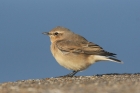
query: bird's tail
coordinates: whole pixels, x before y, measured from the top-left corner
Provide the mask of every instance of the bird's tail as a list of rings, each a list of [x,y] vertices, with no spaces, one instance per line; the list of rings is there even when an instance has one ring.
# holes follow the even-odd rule
[[[120,60],[115,58],[109,57],[106,58],[108,59],[106,60],[111,61],[119,63],[123,63],[124,62]]]
[[[110,61],[120,63],[124,63],[120,60],[112,57],[107,56],[103,56],[97,55],[93,57],[96,59],[94,60],[99,61]]]

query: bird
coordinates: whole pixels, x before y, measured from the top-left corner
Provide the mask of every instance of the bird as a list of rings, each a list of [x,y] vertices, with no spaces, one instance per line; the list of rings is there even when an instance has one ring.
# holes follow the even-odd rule
[[[96,44],[92,42],[90,42],[82,36],[75,33],[69,29],[62,26],[58,26],[54,28],[51,31],[47,32],[43,32],[42,34],[48,35],[50,38],[51,44],[50,46],[51,52],[54,57],[59,64],[67,69],[72,70],[72,72],[63,76],[73,77],[77,72],[82,71],[86,69],[93,64],[100,61],[110,61],[119,63],[123,63],[124,62],[116,58],[116,54],[114,53],[109,52],[103,49],[103,48]]]

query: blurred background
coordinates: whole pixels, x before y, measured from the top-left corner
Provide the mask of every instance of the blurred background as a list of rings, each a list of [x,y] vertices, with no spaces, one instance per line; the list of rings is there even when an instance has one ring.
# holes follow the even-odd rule
[[[136,73],[140,72],[140,56],[139,58],[140,52],[140,0],[68,0],[22,0],[0,0],[0,82],[4,82],[21,80],[32,79],[39,79],[44,78],[55,77],[65,75],[72,72],[60,66],[55,60],[52,55],[50,51],[50,41],[49,37],[42,34],[42,32],[46,32],[57,26],[63,26],[70,29],[74,32],[83,36],[88,40],[97,44],[101,46],[106,50],[118,54],[117,58],[123,61],[125,64],[120,64],[112,62],[104,61],[96,63],[88,68],[88,69],[78,73],[77,76],[81,75],[86,76],[99,74],[116,73]]]

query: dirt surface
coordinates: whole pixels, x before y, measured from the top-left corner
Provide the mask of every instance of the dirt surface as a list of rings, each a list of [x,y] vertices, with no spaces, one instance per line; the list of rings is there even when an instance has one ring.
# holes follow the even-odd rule
[[[0,93],[140,93],[140,73],[136,73],[138,74],[107,74],[103,75],[85,76],[65,77],[54,78],[36,79],[23,80],[19,81],[13,82],[0,83]]]

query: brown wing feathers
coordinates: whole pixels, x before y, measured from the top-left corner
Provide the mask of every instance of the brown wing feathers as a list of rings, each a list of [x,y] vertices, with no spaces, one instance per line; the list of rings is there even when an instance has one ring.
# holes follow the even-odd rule
[[[84,42],[80,43],[82,42],[71,41],[67,41],[61,40],[62,41],[57,41],[57,44],[56,44],[59,50],[60,49],[62,51],[68,52],[79,53],[84,53],[90,55],[98,55],[107,56],[111,56],[115,57],[116,54],[108,52],[104,50],[103,49],[103,48],[98,45],[91,42]]]
[[[84,53],[92,55],[92,54],[106,56],[111,56],[115,57],[116,54],[108,52],[104,50],[103,49],[103,48],[98,45],[91,42],[89,42],[88,45],[89,46],[84,48]]]

